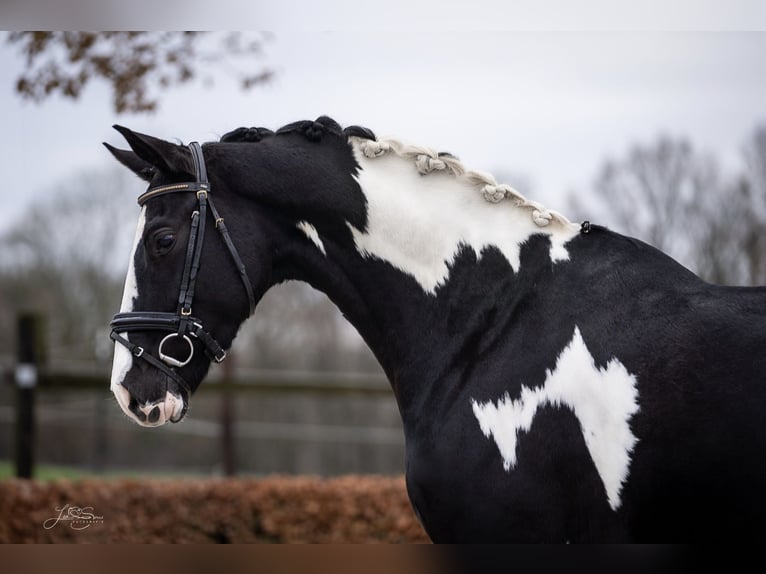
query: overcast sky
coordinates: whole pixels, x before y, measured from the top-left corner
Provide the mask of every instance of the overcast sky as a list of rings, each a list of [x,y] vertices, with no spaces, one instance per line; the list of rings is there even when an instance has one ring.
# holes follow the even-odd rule
[[[766,33],[583,32],[373,31],[277,31],[266,45],[263,64],[277,71],[272,83],[245,93],[224,76],[211,89],[198,85],[166,91],[156,115],[117,115],[112,111],[110,94],[104,85],[89,86],[80,102],[53,100],[40,105],[24,103],[13,93],[13,84],[22,64],[19,54],[3,42],[0,46],[0,104],[3,132],[0,165],[5,180],[0,192],[0,232],[8,227],[32,201],[55,189],[58,182],[88,169],[98,169],[114,163],[100,142],[125,145],[110,125],[117,123],[166,139],[209,141],[242,124],[275,128],[287,122],[329,114],[343,124],[362,124],[381,134],[455,153],[471,168],[525,176],[512,184],[551,207],[566,212],[566,192],[587,193],[604,157],[622,155],[633,142],[649,142],[662,133],[689,137],[696,146],[715,153],[728,169],[735,170],[743,141],[758,123],[766,123]],[[136,195],[143,189],[136,179]]]

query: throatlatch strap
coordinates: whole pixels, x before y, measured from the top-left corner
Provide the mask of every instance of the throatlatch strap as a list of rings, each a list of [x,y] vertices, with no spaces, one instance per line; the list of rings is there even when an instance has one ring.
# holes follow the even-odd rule
[[[249,303],[249,315],[254,313],[256,304],[253,289],[247,274],[246,268],[240,257],[236,248],[233,243],[223,218],[219,214],[211,198],[208,201],[215,224],[236,266],[248,297]]]

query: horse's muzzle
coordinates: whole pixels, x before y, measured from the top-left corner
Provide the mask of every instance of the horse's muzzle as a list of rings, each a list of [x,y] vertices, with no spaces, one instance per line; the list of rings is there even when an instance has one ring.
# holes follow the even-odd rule
[[[125,414],[141,426],[150,427],[160,426],[168,422],[178,422],[184,418],[188,408],[188,402],[183,396],[174,394],[168,391],[162,399],[152,402],[138,402],[124,386],[120,385],[112,389],[118,403]]]

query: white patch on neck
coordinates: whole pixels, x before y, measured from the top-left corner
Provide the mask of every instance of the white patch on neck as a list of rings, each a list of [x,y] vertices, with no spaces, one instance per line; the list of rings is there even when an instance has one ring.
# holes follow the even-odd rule
[[[325,256],[326,254],[325,248],[316,228],[308,222],[304,221],[301,221],[296,224],[296,227],[306,235],[319,249]]]
[[[637,441],[630,428],[629,421],[638,410],[636,380],[617,359],[612,359],[603,370],[597,367],[583,340],[579,328],[575,328],[573,339],[559,356],[555,368],[548,371],[544,386],[534,389],[522,386],[521,397],[513,401],[507,393],[495,403],[491,401],[482,404],[472,399],[473,411],[485,436],[494,438],[502,456],[504,469],[509,471],[517,464],[516,449],[519,432],[528,432],[538,408],[547,405],[569,407],[579,420],[587,447],[605,487],[609,504],[614,511],[619,507],[622,487],[629,474],[630,456]]]
[[[134,303],[138,295],[137,283],[135,269],[135,255],[142,238],[146,220],[145,215],[146,208],[144,205],[140,213],[134,240],[134,246],[130,257],[120,310],[121,313],[133,311]],[[111,379],[111,389],[124,411],[128,412],[128,392],[120,385],[133,364],[132,354],[121,344],[115,342],[115,349]],[[128,333],[124,332],[120,336],[128,338]]]
[[[569,256],[565,244],[578,234],[579,226],[554,223],[546,227],[539,227],[531,220],[531,211],[516,207],[511,200],[495,204],[485,200],[477,186],[463,178],[444,172],[434,172],[421,177],[413,161],[391,154],[369,159],[360,151],[358,142],[351,142],[355,157],[361,168],[356,178],[367,200],[368,218],[367,232],[363,232],[349,224],[357,249],[362,255],[378,257],[415,278],[427,293],[435,293],[436,287],[445,283],[449,274],[448,265],[453,261],[461,245],[470,246],[480,258],[483,248],[496,246],[515,271],[519,270],[521,245],[534,234],[550,235],[551,242],[551,257],[553,261],[567,260]]]

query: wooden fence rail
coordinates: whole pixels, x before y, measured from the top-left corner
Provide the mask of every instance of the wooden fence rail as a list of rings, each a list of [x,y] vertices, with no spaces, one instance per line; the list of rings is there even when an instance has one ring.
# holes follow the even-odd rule
[[[304,420],[292,415],[288,420],[234,420],[233,403],[251,397],[258,401],[267,400],[294,403],[310,396],[321,402],[345,401],[347,397],[384,404],[395,404],[389,383],[382,374],[364,373],[284,371],[255,369],[224,369],[215,365],[196,393],[220,404],[219,412],[206,420],[195,418],[172,430],[191,435],[218,439],[223,475],[237,474],[237,468],[234,444],[236,440],[309,441],[315,443],[337,443],[394,446],[402,442],[401,429],[386,422],[382,424],[369,421],[363,426],[342,419]],[[25,478],[34,477],[35,444],[38,439],[37,419],[61,425],[69,413],[75,423],[79,409],[68,413],[52,406],[46,398],[62,393],[96,392],[108,396],[110,372],[107,364],[70,360],[47,363],[43,334],[44,318],[27,314],[18,318],[18,342],[15,362],[0,359],[0,380],[14,385],[15,405],[0,406],[0,422],[13,423],[14,435],[14,457],[17,477]],[[98,430],[106,428],[105,409],[96,408],[88,416]],[[95,440],[102,442],[93,459],[104,460],[106,449],[106,433],[97,431]]]

